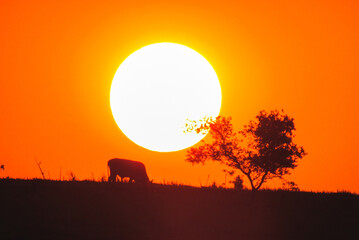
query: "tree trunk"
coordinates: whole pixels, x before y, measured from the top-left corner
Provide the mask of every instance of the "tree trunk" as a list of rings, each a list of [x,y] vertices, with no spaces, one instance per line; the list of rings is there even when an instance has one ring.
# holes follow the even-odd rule
[[[268,173],[269,172],[265,172],[263,176],[262,176],[260,181],[258,185],[256,187],[249,173],[247,174],[244,175],[248,178],[248,179],[251,185],[252,191],[258,191],[259,189],[262,185],[263,184]]]

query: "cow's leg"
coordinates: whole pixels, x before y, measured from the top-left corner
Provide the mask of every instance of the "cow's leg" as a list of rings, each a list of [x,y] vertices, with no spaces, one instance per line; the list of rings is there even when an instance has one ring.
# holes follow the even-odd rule
[[[116,180],[116,175],[110,174],[109,179],[108,177],[108,182],[115,182]]]
[[[131,176],[129,179],[129,183],[133,183],[134,181],[134,180]]]

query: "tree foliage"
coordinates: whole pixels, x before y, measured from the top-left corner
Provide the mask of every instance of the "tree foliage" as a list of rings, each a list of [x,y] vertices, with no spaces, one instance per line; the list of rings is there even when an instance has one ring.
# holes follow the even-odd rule
[[[190,122],[187,126],[187,131],[191,132],[204,133],[209,132],[212,138],[211,142],[207,143],[203,141],[200,146],[190,148],[186,154],[186,161],[193,163],[191,164],[204,163],[209,160],[217,161],[234,169],[238,169],[243,175],[247,177],[253,190],[257,190],[268,180],[274,178],[282,178],[283,175],[288,174],[290,169],[294,169],[297,165],[297,161],[306,155],[304,149],[293,142],[295,127],[293,118],[291,118],[282,111],[275,110],[270,112],[262,111],[257,115],[255,120],[244,126],[243,131],[235,132],[230,117],[225,117],[219,116],[215,119],[207,118],[200,122]]]

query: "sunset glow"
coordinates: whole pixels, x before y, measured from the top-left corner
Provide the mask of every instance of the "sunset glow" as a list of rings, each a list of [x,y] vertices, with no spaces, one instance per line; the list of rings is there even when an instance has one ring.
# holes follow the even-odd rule
[[[162,152],[176,151],[189,147],[201,140],[205,135],[193,133],[184,133],[185,125],[188,120],[199,120],[207,116],[216,117],[219,113],[221,105],[221,90],[218,78],[214,70],[207,60],[195,51],[183,45],[171,43],[159,43],[144,47],[130,55],[121,65],[117,71],[112,84],[110,98],[112,112],[119,127],[126,136],[137,144],[150,150]]]

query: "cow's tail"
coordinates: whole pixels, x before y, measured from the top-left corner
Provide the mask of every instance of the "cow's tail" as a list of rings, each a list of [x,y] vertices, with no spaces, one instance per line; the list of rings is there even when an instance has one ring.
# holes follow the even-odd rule
[[[109,181],[109,161],[107,164],[107,181]]]

